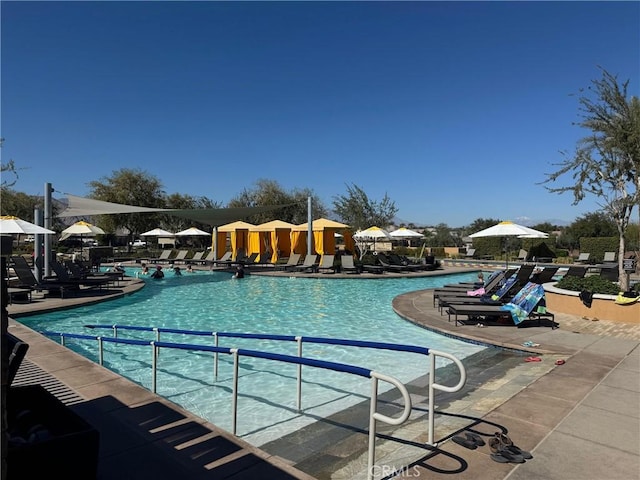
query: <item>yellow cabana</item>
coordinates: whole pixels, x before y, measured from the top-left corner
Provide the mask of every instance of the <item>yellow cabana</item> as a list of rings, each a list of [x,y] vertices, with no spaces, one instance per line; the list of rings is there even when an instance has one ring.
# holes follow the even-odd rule
[[[325,218],[321,218],[312,221],[312,229],[314,237],[314,245],[315,253],[320,254],[335,254],[335,232],[349,228],[348,225]],[[296,243],[293,242],[293,233],[308,232],[308,222],[294,227],[292,234],[292,244],[294,248],[300,244],[300,238],[296,238]],[[298,250],[293,250],[298,254]],[[306,242],[306,235],[304,235],[305,239]],[[305,246],[305,253],[306,251],[306,244]]]
[[[232,252],[232,259],[237,260],[238,251],[242,250],[247,256],[250,247],[249,242],[249,233],[250,229],[255,227],[255,225],[241,221],[237,221],[218,227],[218,233],[223,234],[230,233],[230,241]]]
[[[249,235],[251,248],[253,246],[252,241],[256,242],[253,237],[257,237],[257,248],[263,249],[258,253],[262,253],[267,250],[267,246],[272,252],[271,263],[277,263],[281,251],[288,255],[291,250],[291,230],[295,225],[279,220],[274,220],[256,226],[250,230]]]

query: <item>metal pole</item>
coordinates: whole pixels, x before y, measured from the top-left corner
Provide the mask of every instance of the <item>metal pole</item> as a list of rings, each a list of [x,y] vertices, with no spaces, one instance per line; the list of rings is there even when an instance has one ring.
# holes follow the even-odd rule
[[[44,228],[51,229],[53,216],[52,201],[52,193],[54,190],[51,185],[51,183],[45,183],[44,188]],[[50,264],[52,260],[51,241],[51,235],[44,235],[44,276],[51,276],[51,269]]]
[[[214,260],[218,260],[218,226],[214,226],[213,229],[212,247],[213,251]]]
[[[312,200],[310,195],[308,198],[308,221],[307,244],[307,255],[313,254],[313,250],[314,242],[313,236],[312,213]]]
[[[44,259],[42,257],[43,251],[43,241],[45,236],[42,234],[35,234],[33,246],[34,250],[34,259],[35,275],[38,281],[41,282],[43,277],[43,272],[42,267],[44,263]],[[39,208],[37,206],[34,210],[34,218],[35,224],[39,226],[43,226],[43,211]]]

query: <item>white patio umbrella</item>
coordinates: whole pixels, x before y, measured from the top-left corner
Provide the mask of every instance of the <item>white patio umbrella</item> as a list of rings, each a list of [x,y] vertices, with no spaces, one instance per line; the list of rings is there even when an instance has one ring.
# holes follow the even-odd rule
[[[83,221],[79,221],[63,230],[60,240],[64,240],[72,236],[80,236],[82,244],[81,251],[84,258],[84,242],[83,237],[86,236],[91,237],[95,236],[99,234],[105,234],[104,230],[90,223]]]
[[[424,236],[420,233],[405,227],[401,227],[391,232],[390,231],[390,236],[395,239],[407,240],[410,245],[410,240],[413,239],[424,238]]]
[[[204,231],[195,227],[191,227],[189,228],[175,233],[175,236],[186,237],[192,236],[193,237],[210,237],[213,235],[212,234]]]
[[[14,216],[0,216],[0,234],[24,234],[28,235],[43,234],[55,234],[56,232],[26,221]]]
[[[157,237],[158,242],[160,237],[173,237],[176,235],[173,233],[160,228],[156,228],[154,229],[140,234],[140,236],[145,237],[153,237],[153,236]],[[158,243],[158,247],[159,249],[159,245]]]
[[[191,227],[187,229],[176,233],[175,232],[175,236],[211,236],[211,233],[206,232],[195,227]]]
[[[505,237],[503,238],[514,237],[521,238],[528,236],[527,238],[544,238],[548,237],[548,234],[531,228],[508,221],[504,221],[492,226],[470,235],[471,238],[490,237]],[[508,269],[508,253],[507,251],[506,261],[506,265]]]
[[[353,235],[353,239],[360,248],[361,253],[361,257],[364,255],[367,242],[373,242],[373,247],[375,251],[375,247],[376,241],[383,240],[389,241],[393,239],[390,234],[385,230],[377,226],[373,226],[358,232]]]

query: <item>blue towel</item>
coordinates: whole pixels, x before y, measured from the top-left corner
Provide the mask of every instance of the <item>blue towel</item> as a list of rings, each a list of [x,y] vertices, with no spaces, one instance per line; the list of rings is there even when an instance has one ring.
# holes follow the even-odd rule
[[[506,304],[501,307],[502,310],[509,311],[515,324],[517,325],[526,319],[536,307],[544,297],[544,289],[541,285],[529,282],[514,296],[511,302]]]

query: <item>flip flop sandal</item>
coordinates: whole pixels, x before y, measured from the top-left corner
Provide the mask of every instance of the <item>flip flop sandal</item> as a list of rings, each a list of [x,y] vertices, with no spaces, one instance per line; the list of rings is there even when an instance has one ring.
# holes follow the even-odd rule
[[[529,357],[525,359],[525,362],[541,362],[541,358],[539,357]]]
[[[473,441],[478,447],[486,445],[485,444],[485,442],[483,438],[479,435],[475,433],[471,432],[464,432],[466,436],[468,439]]]
[[[467,437],[457,436],[451,437],[454,442],[464,447],[472,450],[477,448],[479,446],[478,445],[474,440]]]

